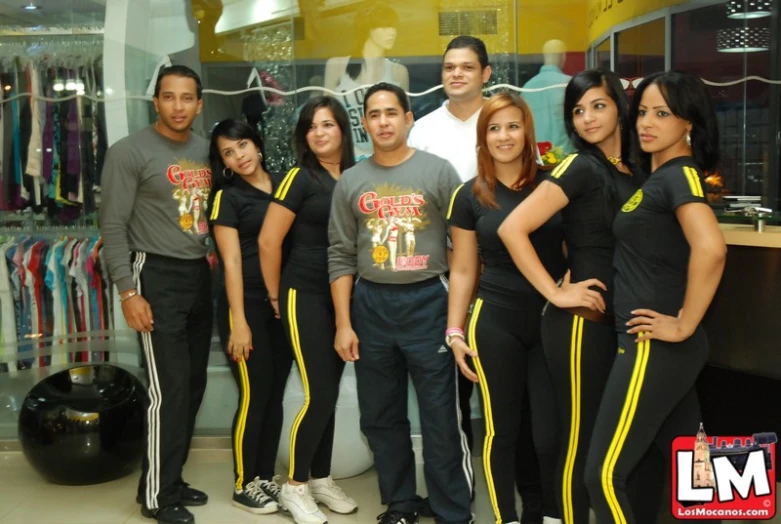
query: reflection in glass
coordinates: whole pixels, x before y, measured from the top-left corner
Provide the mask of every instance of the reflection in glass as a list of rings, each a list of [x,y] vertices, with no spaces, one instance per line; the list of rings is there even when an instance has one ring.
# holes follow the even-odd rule
[[[363,128],[361,121],[363,113],[363,99],[366,89],[361,87],[381,82],[385,82],[397,85],[409,91],[409,74],[405,66],[387,59],[384,55],[394,47],[397,36],[398,15],[392,8],[378,4],[365,13],[356,13],[356,24],[359,28],[355,36],[356,45],[351,56],[330,58],[325,64],[324,83],[325,88],[344,94],[340,99],[347,109],[352,129],[356,160],[371,156],[373,149],[369,135]]]

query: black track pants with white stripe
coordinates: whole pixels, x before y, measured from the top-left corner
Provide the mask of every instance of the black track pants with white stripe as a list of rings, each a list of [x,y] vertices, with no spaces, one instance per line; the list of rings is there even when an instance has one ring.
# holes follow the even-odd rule
[[[202,400],[206,385],[208,359],[211,342],[213,319],[210,270],[206,259],[184,260],[135,252],[133,259],[133,267],[138,291],[150,304],[154,321],[154,331],[140,335],[148,384],[145,422],[147,442],[139,488],[139,494],[145,506],[154,509],[179,503],[183,466],[187,459],[196,416]]]
[[[470,503],[473,479],[471,458],[466,437],[461,428],[461,414],[458,406],[457,369],[451,350],[444,345],[444,332],[446,328],[447,300],[446,280],[436,277],[417,284],[373,284],[361,279],[355,285],[352,304],[352,325],[359,339],[360,358],[356,363],[357,387],[362,429],[373,452],[382,501],[391,511],[414,512],[419,508],[416,492],[415,462],[410,436],[410,424],[407,416],[408,376],[411,377],[417,395],[423,441],[424,470],[431,508],[440,524],[465,524],[471,521]]]

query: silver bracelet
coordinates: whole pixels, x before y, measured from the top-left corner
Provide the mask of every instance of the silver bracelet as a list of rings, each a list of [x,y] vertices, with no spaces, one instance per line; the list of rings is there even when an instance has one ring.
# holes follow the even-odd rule
[[[127,300],[138,295],[139,294],[135,291],[131,291],[131,292],[124,296],[125,297],[120,297],[119,302],[122,303]]]

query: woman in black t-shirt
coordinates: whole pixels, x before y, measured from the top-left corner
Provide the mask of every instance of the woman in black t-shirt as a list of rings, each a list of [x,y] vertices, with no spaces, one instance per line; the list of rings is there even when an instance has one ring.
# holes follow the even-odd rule
[[[514,491],[517,441],[520,427],[523,395],[528,383],[534,444],[539,461],[544,517],[558,518],[554,481],[559,434],[553,390],[543,354],[539,318],[545,300],[517,269],[497,233],[499,226],[511,211],[531,194],[537,182],[536,146],[531,111],[522,99],[508,93],[493,95],[485,104],[477,121],[478,175],[455,189],[448,212],[453,248],[450,276],[447,341],[464,376],[479,384],[483,402],[486,427],[483,455],[484,469],[491,502],[497,522],[518,522]],[[559,277],[564,273],[565,263],[562,251],[563,235],[560,216],[555,215],[529,237],[547,272]],[[479,280],[477,295],[467,329],[463,330],[478,274]],[[466,363],[470,356],[475,371]]]
[[[672,438],[681,435],[695,435],[701,421],[695,382],[708,357],[708,345],[701,321],[717,289],[725,265],[726,245],[713,212],[706,203],[703,171],[711,171],[717,166],[719,141],[716,117],[706,85],[699,78],[676,71],[647,76],[635,92],[631,114],[634,132],[638,136],[644,162],[650,165],[651,177],[622,208],[613,225],[617,241],[615,264],[615,323],[618,334],[618,350],[595,425],[585,477],[598,522],[635,522],[643,516],[627,498],[626,482],[647,450],[656,446],[670,462]]]
[[[520,271],[550,303],[545,309],[542,322],[543,347],[555,390],[564,437],[556,474],[561,496],[562,519],[569,524],[587,524],[589,516],[589,499],[583,477],[588,447],[600,400],[616,351],[616,338],[612,318],[613,258],[615,242],[611,224],[620,207],[640,185],[642,179],[628,165],[628,106],[622,86],[614,73],[597,69],[582,72],[572,78],[565,91],[564,114],[565,126],[577,152],[562,161],[528,198],[512,212],[499,229],[499,234]],[[556,283],[560,275],[551,273],[544,265],[530,235],[559,211],[563,219],[568,270],[560,286]]]
[[[274,478],[274,468],[283,419],[282,399],[292,359],[282,326],[268,300],[261,273],[257,238],[274,190],[279,184],[281,176],[268,173],[263,162],[261,138],[251,126],[231,118],[219,123],[213,130],[210,146],[213,183],[210,222],[219,253],[226,286],[218,298],[217,320],[220,339],[228,354],[230,367],[239,388],[240,400],[233,424],[234,484],[233,505],[256,514],[277,512],[279,488]]]
[[[298,166],[290,170],[277,189],[259,238],[263,275],[271,303],[282,320],[298,366],[303,386],[305,401],[291,428],[289,481],[282,486],[280,498],[282,506],[290,511],[297,524],[327,521],[315,502],[320,502],[336,513],[351,513],[357,509],[356,503],[334,484],[330,476],[336,405],[344,362],[334,349],[335,317],[330,291],[327,262],[328,235],[327,230],[334,187],[342,172],[354,164],[354,154],[348,117],[342,105],[332,97],[316,97],[304,106],[294,132],[294,146],[298,159]],[[281,265],[283,240],[290,233],[291,250],[284,270]]]

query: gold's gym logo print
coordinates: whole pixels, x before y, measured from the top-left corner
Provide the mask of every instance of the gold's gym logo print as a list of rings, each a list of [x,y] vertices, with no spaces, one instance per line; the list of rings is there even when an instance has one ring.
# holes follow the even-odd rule
[[[625,203],[621,209],[621,211],[626,213],[634,211],[638,207],[641,202],[643,198],[643,193],[642,189],[638,189],[630,199]]]
[[[358,206],[362,213],[370,216],[364,223],[370,234],[372,246],[372,258],[374,266],[382,270],[403,271],[427,270],[429,255],[416,253],[416,231],[423,229],[429,224],[422,208],[427,204],[423,195],[393,186],[383,185],[372,191],[367,191],[360,196]]]
[[[172,197],[178,204],[179,225],[183,232],[194,234],[208,234],[208,221],[207,204],[211,189],[211,170],[202,164],[188,160],[182,160],[175,164],[169,166],[166,173],[168,181],[177,188],[172,191]]]

